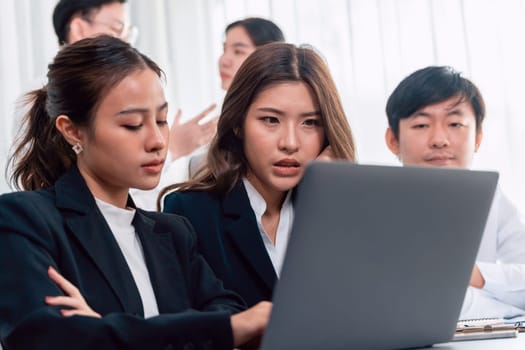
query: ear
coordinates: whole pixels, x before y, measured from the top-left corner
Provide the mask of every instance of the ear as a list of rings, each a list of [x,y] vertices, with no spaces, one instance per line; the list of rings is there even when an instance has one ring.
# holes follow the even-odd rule
[[[66,39],[68,44],[78,41],[87,37],[86,24],[87,24],[81,17],[77,16],[76,16],[70,21],[69,31],[67,34]]]
[[[385,134],[385,139],[387,146],[390,150],[391,152],[397,156],[399,155],[399,143],[398,139],[391,128],[389,127],[388,127]]]
[[[480,127],[480,130],[476,132],[475,143],[475,152],[477,152],[481,144],[483,137],[483,131]]]
[[[78,143],[84,146],[86,139],[85,141],[85,136],[83,131],[78,128],[70,119],[67,115],[60,115],[56,118],[55,125],[56,127],[63,136],[68,143],[73,146]]]

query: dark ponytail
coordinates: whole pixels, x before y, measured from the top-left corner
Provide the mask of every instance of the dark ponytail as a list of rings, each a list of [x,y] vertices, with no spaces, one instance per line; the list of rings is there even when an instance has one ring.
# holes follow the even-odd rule
[[[91,131],[98,106],[109,90],[134,71],[146,69],[151,69],[160,77],[163,73],[154,62],[120,39],[108,36],[97,36],[99,37],[85,39],[63,47],[49,66],[47,87],[26,94],[26,103],[31,108],[24,118],[21,135],[9,160],[7,169],[12,171],[10,178],[11,183],[16,189],[33,190],[50,187],[76,160],[75,153],[55,126],[56,117],[64,114],[78,127]]]
[[[39,90],[35,90],[25,95],[24,104],[32,106],[24,117],[22,127],[25,132],[16,143],[14,152],[8,163],[14,168],[10,179],[13,186],[17,189],[34,190],[51,186],[60,175],[64,173],[75,160],[74,152],[56,128],[54,121],[48,114],[46,110],[47,96],[47,88],[45,87]]]

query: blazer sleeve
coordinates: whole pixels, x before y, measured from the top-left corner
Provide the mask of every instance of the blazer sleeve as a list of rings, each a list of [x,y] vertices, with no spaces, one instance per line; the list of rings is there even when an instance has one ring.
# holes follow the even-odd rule
[[[0,338],[5,349],[94,349],[177,349],[182,348],[207,349],[231,349],[233,341],[230,320],[230,311],[216,311],[196,312],[191,310],[174,314],[164,314],[148,319],[121,313],[110,314],[100,319],[80,316],[64,317],[60,315],[59,308],[47,306],[44,301],[45,296],[63,294],[47,275],[48,266],[60,267],[60,261],[56,261],[57,251],[61,246],[60,239],[50,227],[62,223],[50,223],[53,210],[46,211],[42,204],[52,205],[52,201],[46,201],[38,206],[30,196],[18,193],[0,196],[0,265],[3,272],[0,276]],[[204,269],[198,258],[194,257],[194,265],[197,272]],[[200,278],[205,279],[206,275],[202,274]]]

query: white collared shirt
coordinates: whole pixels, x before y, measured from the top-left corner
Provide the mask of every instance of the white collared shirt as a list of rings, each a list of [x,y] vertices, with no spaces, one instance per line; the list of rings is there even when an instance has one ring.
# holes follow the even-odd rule
[[[135,213],[135,209],[125,209],[119,208],[101,200],[95,197],[96,203],[109,226],[121,250],[129,267],[141,298],[144,311],[144,317],[148,318],[159,314],[157,303],[146,264],[141,243],[139,238],[132,223]]]
[[[476,262],[485,280],[485,286],[480,290],[469,286],[461,313],[461,318],[506,317],[513,317],[519,315],[525,315],[525,219],[505,195],[497,188],[479,249]]]
[[[289,191],[281,208],[279,222],[276,233],[275,246],[264,229],[262,223],[262,217],[266,209],[266,203],[264,199],[260,194],[245,177],[243,181],[249,200],[251,206],[255,214],[258,228],[264,243],[267,252],[277,275],[279,278],[281,270],[291,230],[292,226],[294,213],[291,198],[291,191]]]

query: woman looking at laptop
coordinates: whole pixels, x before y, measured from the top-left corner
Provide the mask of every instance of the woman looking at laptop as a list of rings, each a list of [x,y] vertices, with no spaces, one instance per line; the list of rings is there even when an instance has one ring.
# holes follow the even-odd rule
[[[226,287],[235,291],[243,297],[249,306],[263,300],[270,300],[275,282],[279,274],[293,219],[293,190],[300,180],[308,162],[317,159],[355,159],[353,136],[333,81],[323,60],[312,49],[283,43],[272,43],[261,47],[249,56],[236,75],[225,97],[216,136],[212,142],[204,165],[191,181],[167,187],[163,193],[175,190],[164,198],[164,211],[186,216],[194,226],[197,233],[199,250]]]

